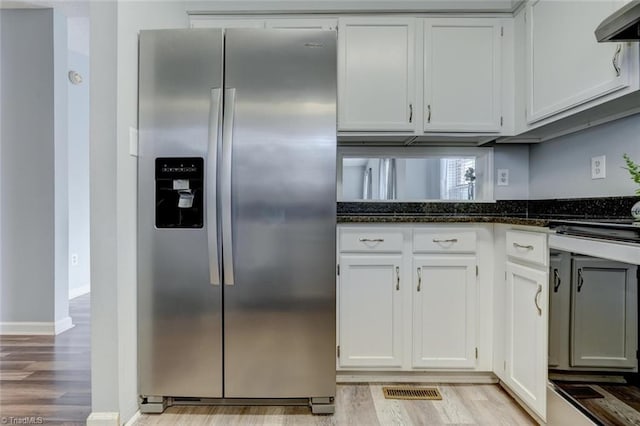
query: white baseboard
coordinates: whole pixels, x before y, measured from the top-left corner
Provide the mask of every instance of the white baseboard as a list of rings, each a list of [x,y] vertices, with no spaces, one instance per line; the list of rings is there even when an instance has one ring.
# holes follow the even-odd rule
[[[71,317],[68,316],[64,318],[55,322],[54,327],[54,334],[57,335],[74,327]]]
[[[0,334],[5,335],[54,335],[55,331],[55,324],[52,322],[0,322]]]
[[[69,300],[71,300],[77,297],[90,293],[90,284],[86,284],[86,285],[80,287],[74,288],[69,290]]]
[[[115,412],[92,412],[87,419],[86,426],[120,426],[120,418],[119,413]]]
[[[136,421],[140,418],[141,414],[139,410],[125,423],[125,426],[130,426],[134,425]]]
[[[492,372],[444,372],[432,371],[428,372],[396,371],[338,371],[336,378],[337,383],[356,383],[360,382],[365,383],[458,383],[481,384],[494,384],[499,382],[497,378]]]
[[[5,335],[54,335],[59,334],[74,327],[74,326],[70,317],[66,317],[55,322],[0,322],[0,334]]]

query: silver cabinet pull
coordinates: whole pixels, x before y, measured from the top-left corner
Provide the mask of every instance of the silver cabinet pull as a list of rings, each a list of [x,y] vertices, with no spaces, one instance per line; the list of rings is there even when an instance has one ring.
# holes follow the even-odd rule
[[[531,245],[522,245],[515,242],[513,243],[513,247],[521,249],[532,250],[535,248]]]
[[[397,266],[395,267],[396,275],[396,290],[400,290],[400,277],[399,266]]]
[[[457,243],[458,241],[458,239],[457,238],[454,238],[450,239],[433,239],[432,241],[435,243]]]
[[[615,52],[612,59],[612,64],[616,73],[617,78],[621,75],[621,69],[619,63],[619,57],[621,52],[622,46],[621,44],[618,44]]]
[[[554,286],[554,293],[557,293],[561,284],[561,281],[558,270],[556,267],[553,272]]]
[[[209,273],[211,285],[221,285],[217,233],[218,225],[217,202],[217,186],[216,173],[218,161],[217,155],[219,140],[221,135],[222,105],[222,94],[220,88],[212,88],[210,95],[208,141],[206,163],[206,195],[207,241],[209,260]]]
[[[413,111],[413,107],[411,103],[409,105],[409,123],[412,123]]]
[[[419,292],[421,291],[422,277],[422,272],[421,267],[418,267],[417,270],[418,280],[417,291]]]
[[[429,105],[427,105],[427,123],[430,123],[431,119],[431,106]]]
[[[368,238],[360,238],[359,241],[362,242],[384,242],[384,239],[380,238],[376,238],[372,239]]]
[[[534,302],[536,307],[538,311],[539,316],[542,316],[542,310],[538,302],[538,298],[542,291],[542,285],[538,285],[538,288],[534,298]]]
[[[581,292],[581,289],[584,283],[584,281],[582,273],[582,268],[579,268],[578,271],[578,279],[577,292]]]
[[[223,136],[222,147],[221,176],[221,191],[222,229],[223,273],[225,285],[234,285],[234,274],[232,222],[232,195],[231,190],[233,135],[236,89],[234,88],[225,89],[224,100]]]

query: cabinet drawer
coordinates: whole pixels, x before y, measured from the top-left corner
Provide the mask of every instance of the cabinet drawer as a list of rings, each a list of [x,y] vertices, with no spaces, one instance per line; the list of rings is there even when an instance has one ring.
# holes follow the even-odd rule
[[[547,234],[541,233],[511,230],[506,232],[506,252],[508,256],[544,266],[548,264]]]
[[[340,252],[401,252],[403,245],[403,232],[396,230],[374,229],[368,230],[346,229],[340,231]]]
[[[430,252],[467,253],[476,251],[476,232],[469,230],[415,230],[413,236],[413,252]]]

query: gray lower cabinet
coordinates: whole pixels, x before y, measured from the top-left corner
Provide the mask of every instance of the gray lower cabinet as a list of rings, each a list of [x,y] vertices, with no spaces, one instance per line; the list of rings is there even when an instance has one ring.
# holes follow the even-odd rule
[[[637,345],[637,289],[636,266],[594,258],[574,258],[572,270],[573,276],[571,292],[571,320],[572,324],[571,335],[571,354],[570,363],[572,367],[606,367],[632,369],[637,365],[636,353]]]
[[[549,272],[549,368],[556,370],[601,371],[628,371],[637,369],[636,351],[638,346],[637,337],[637,286],[637,266],[613,261],[561,252],[551,253]]]

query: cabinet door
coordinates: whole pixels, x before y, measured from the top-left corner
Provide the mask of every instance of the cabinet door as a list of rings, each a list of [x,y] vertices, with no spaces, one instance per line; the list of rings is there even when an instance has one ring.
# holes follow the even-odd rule
[[[544,420],[546,416],[547,348],[547,328],[548,312],[547,308],[548,292],[548,272],[507,262],[506,270],[507,274],[506,299],[507,314],[506,319],[507,325],[506,348],[507,352],[506,365],[508,385],[523,401],[530,408]]]
[[[340,260],[339,303],[339,342],[340,348],[339,363],[340,367],[400,367],[402,362],[401,350],[402,346],[402,302],[401,293],[402,283],[400,274],[402,256],[398,255],[341,255]]]
[[[636,267],[626,264],[596,259],[576,259],[573,266],[572,301],[572,310],[571,366],[580,367],[605,367],[634,368],[637,363],[636,357],[637,341],[636,337],[637,321],[637,292]]]
[[[587,1],[583,2],[534,0],[528,3],[526,11],[527,87],[528,102],[527,111],[527,121],[531,123],[577,106],[589,101],[629,86],[631,69],[631,49],[638,49],[623,43],[597,43],[594,34],[594,30],[600,22],[622,4],[620,1]]]
[[[414,99],[415,62],[414,58],[415,42],[415,18],[339,18],[338,57],[338,131],[409,131],[414,129],[416,111]]]
[[[569,362],[569,349],[568,344],[570,333],[570,311],[571,289],[570,279],[571,277],[571,259],[569,253],[554,253],[550,255],[549,278],[549,330],[548,363],[549,367],[560,369],[567,369]]]
[[[499,132],[501,119],[501,24],[497,19],[480,19],[464,18],[454,19],[434,18],[425,20],[424,49],[424,88],[425,92],[424,131]]]
[[[476,326],[477,322],[476,269],[476,256],[415,256],[413,260],[413,367],[454,368],[474,368],[476,361]]]

